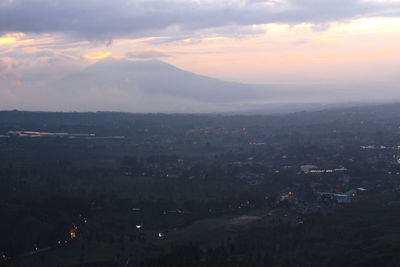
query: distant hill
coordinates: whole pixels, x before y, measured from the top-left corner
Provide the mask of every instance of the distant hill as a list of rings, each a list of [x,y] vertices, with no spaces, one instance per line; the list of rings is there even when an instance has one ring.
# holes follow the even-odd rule
[[[140,61],[105,59],[82,69],[77,68],[74,73],[69,67],[68,71],[50,70],[50,65],[39,71],[31,73],[27,72],[21,73],[21,82],[10,87],[1,85],[0,95],[2,109],[21,109],[41,111],[78,111],[82,112],[109,111],[147,113],[234,113],[257,114],[283,113],[307,110],[318,110],[334,106],[351,105],[355,106],[367,101],[374,105],[384,98],[384,94],[380,91],[365,88],[327,85],[271,84],[266,85],[248,84],[224,81],[192,73],[158,60]],[[47,75],[52,78],[47,79]]]
[[[179,69],[166,63],[157,60],[145,61],[135,61],[107,59],[94,64],[83,70],[63,78],[53,83],[50,91],[55,102],[60,103],[59,110],[70,111],[76,110],[85,111],[105,110],[112,111],[147,112],[199,112],[203,113],[214,112],[249,112],[266,113],[304,110],[318,108],[321,99],[327,99],[331,102],[338,98],[339,94],[313,88],[302,88],[298,86],[272,85],[253,85],[224,81],[199,75]],[[310,105],[298,104],[307,102],[315,103]]]

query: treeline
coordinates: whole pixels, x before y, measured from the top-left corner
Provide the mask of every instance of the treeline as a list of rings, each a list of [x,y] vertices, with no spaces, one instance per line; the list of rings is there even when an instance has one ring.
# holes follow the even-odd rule
[[[400,259],[399,251],[400,247],[400,235],[397,227],[400,222],[400,207],[390,204],[400,196],[393,196],[379,199],[374,199],[353,204],[329,216],[311,215],[306,218],[305,223],[300,225],[286,222],[281,219],[267,222],[260,222],[243,232],[237,237],[230,238],[212,247],[205,247],[195,241],[186,245],[174,246],[167,252],[155,259],[148,259],[141,264],[145,266],[153,267],[164,266],[257,266],[397,266]]]

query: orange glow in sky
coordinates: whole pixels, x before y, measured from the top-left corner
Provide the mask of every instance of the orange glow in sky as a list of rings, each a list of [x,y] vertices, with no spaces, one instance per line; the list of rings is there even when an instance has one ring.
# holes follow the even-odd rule
[[[159,59],[185,70],[204,75],[232,81],[251,83],[318,83],[374,81],[378,82],[393,77],[400,63],[400,17],[371,17],[339,22],[331,22],[321,30],[315,29],[316,25],[309,23],[299,23],[294,25],[275,23],[251,25],[245,28],[255,33],[234,35],[212,32],[202,32],[189,37],[169,40],[169,36],[159,36],[136,38],[115,39],[110,43],[84,41],[74,42],[59,49],[59,43],[63,41],[61,37],[54,37],[49,34],[30,36],[19,33],[0,36],[0,46],[26,53],[52,51],[56,54],[76,60],[87,59],[92,63],[110,57],[120,59],[138,60],[149,59]],[[6,57],[10,58],[9,52]],[[58,49],[53,50],[52,46]]]
[[[97,53],[88,55],[84,55],[84,58],[88,59],[97,60],[103,59],[111,56],[113,54],[110,52],[105,52],[103,53]]]

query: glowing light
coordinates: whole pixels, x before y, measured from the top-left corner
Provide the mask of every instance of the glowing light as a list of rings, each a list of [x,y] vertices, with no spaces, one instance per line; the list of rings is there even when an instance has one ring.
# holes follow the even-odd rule
[[[5,38],[0,38],[0,45],[8,44],[12,43],[16,43],[17,39],[14,37],[3,37]]]
[[[331,24],[331,31],[343,31],[352,33],[357,34],[370,34],[379,33],[392,32],[396,32],[400,31],[400,18],[391,18],[375,17],[370,18],[364,18],[355,20],[348,24],[339,24],[337,23]]]
[[[110,52],[106,52],[104,53],[100,53],[88,55],[86,55],[83,57],[87,59],[96,60],[106,58],[112,55],[112,53]]]
[[[23,33],[11,33],[6,35],[0,36],[0,45],[13,44],[18,42],[21,37],[25,36],[25,34]],[[29,42],[32,40],[30,39],[28,40],[23,40],[23,42]]]
[[[71,239],[75,239],[76,238],[76,234],[75,231],[70,231],[70,237]]]

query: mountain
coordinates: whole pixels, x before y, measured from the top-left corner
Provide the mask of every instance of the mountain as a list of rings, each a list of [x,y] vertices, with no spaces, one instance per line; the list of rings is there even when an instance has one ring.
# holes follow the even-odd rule
[[[106,60],[95,64],[80,72],[62,79],[64,86],[73,87],[79,84],[83,85],[87,88],[116,88],[133,91],[137,90],[145,94],[166,95],[178,97],[192,98],[201,101],[205,101],[215,103],[228,103],[240,99],[251,98],[245,91],[250,86],[241,84],[221,81],[181,70],[173,66],[163,62],[155,60],[149,61]]]
[[[331,102],[337,99],[343,99],[343,92],[314,86],[264,85],[256,85],[228,82],[199,75],[179,69],[171,65],[157,60],[145,61],[135,61],[107,59],[91,65],[87,68],[58,80],[51,85],[52,91],[48,94],[52,94],[55,103],[60,103],[56,109],[67,111],[75,110],[84,111],[103,110],[137,112],[222,112],[258,110],[263,110],[267,107],[273,111],[277,106],[282,112],[282,107],[291,111],[306,109],[304,105],[288,105],[284,103],[327,102]],[[308,107],[315,108],[315,104]]]

